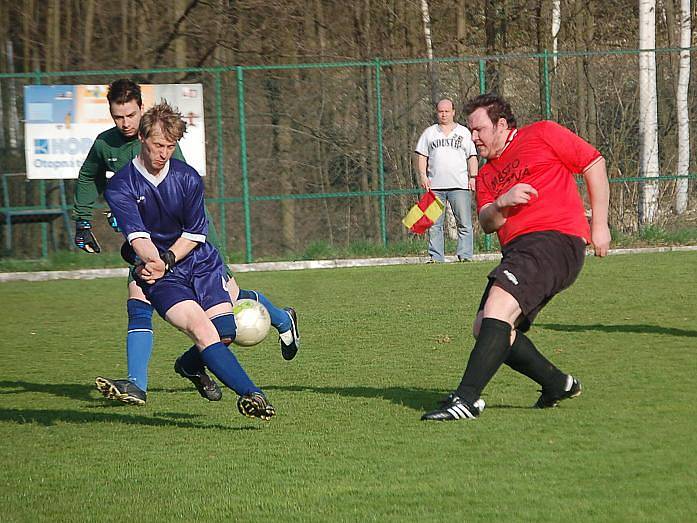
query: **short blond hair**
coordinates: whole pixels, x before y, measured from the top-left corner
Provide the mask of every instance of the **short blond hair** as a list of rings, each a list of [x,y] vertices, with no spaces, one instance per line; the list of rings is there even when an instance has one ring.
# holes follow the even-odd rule
[[[147,139],[151,134],[155,126],[159,124],[162,132],[168,140],[176,141],[180,140],[186,131],[186,124],[177,108],[170,106],[167,101],[163,99],[160,104],[154,105],[144,113],[141,119],[139,127],[139,133],[143,139]]]

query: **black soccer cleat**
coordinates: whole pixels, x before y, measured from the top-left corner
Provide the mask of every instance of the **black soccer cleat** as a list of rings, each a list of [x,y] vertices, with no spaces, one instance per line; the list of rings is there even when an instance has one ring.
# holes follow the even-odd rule
[[[556,392],[541,390],[541,394],[537,401],[532,407],[541,409],[556,407],[562,400],[574,398],[582,394],[583,388],[581,382],[572,376],[568,374],[566,386],[562,392],[556,391]]]
[[[114,380],[99,376],[95,380],[95,384],[97,389],[104,397],[108,399],[120,401],[127,404],[140,406],[145,405],[147,394],[133,383],[128,380]]]
[[[478,417],[485,408],[485,402],[481,398],[471,404],[463,400],[458,396],[452,393],[441,403],[441,407],[433,411],[427,413],[422,416],[420,420],[437,421],[448,421],[466,419],[474,419]]]
[[[175,361],[174,368],[175,372],[182,377],[190,380],[194,385],[202,397],[210,401],[219,401],[222,397],[222,391],[216,382],[203,370],[195,373],[190,373],[186,371],[181,363],[181,357]]]
[[[288,314],[291,320],[291,329],[279,335],[279,339],[281,351],[283,358],[288,361],[292,360],[296,355],[300,346],[300,337],[298,327],[297,313],[294,308],[291,307],[283,308]],[[284,340],[284,336],[290,339]]]
[[[237,405],[239,412],[245,416],[252,418],[257,418],[266,421],[270,420],[276,413],[274,408],[263,393],[259,392],[254,392],[238,397]]]

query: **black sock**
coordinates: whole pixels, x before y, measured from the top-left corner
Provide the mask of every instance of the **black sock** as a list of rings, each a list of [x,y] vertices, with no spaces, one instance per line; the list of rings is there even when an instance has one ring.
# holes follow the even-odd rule
[[[506,322],[491,318],[484,318],[482,322],[479,335],[470,356],[461,382],[456,390],[456,394],[469,403],[473,403],[479,399],[482,391],[502,364],[510,351],[510,340],[511,326]]]
[[[195,345],[180,356],[180,362],[185,372],[189,374],[197,374],[206,370],[205,369],[198,349]]]
[[[552,390],[556,390],[564,387],[566,382],[566,375],[557,368],[539,352],[529,338],[527,338],[521,331],[516,331],[516,338],[504,363],[514,370],[530,378],[542,386],[543,389]]]

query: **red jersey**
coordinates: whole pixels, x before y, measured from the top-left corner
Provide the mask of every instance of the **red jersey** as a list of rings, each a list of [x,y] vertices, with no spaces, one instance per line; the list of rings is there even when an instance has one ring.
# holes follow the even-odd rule
[[[507,220],[497,232],[500,244],[505,245],[517,236],[535,231],[555,231],[581,237],[590,243],[590,230],[574,175],[580,173],[601,156],[598,150],[566,128],[552,121],[541,121],[517,130],[499,158],[488,161],[480,170],[476,185],[478,213],[485,204],[491,203],[517,183],[527,183],[537,190],[539,197],[534,197],[526,204],[510,208]]]

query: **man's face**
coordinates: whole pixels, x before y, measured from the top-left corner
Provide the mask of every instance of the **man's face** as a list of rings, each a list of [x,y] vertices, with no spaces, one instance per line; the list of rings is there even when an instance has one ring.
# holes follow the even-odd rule
[[[472,134],[472,139],[481,157],[488,159],[496,158],[501,153],[508,134],[508,125],[505,119],[501,118],[496,124],[492,122],[487,113],[486,108],[478,108],[468,116],[468,126]]]
[[[138,134],[138,130],[142,114],[142,108],[134,99],[123,104],[115,103],[110,103],[110,110],[111,116],[116,126],[123,135],[127,138],[133,138]]]
[[[147,139],[140,135],[141,145],[141,154],[145,167],[151,174],[155,174],[162,170],[164,166],[171,158],[174,153],[177,142],[169,139],[163,134],[160,125],[155,125],[151,130],[150,136]]]
[[[455,112],[451,102],[448,100],[443,100],[438,103],[437,108],[438,121],[440,125],[448,125],[452,124],[454,120],[454,116]]]

